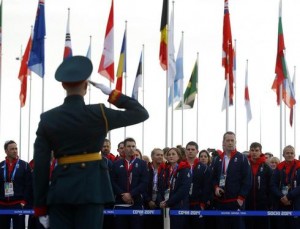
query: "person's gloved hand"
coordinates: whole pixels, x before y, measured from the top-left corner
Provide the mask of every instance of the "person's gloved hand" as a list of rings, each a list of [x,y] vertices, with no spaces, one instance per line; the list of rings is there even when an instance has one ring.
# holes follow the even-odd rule
[[[103,84],[99,83],[96,83],[90,80],[89,81],[90,85],[91,84],[102,91],[104,94],[109,95],[110,95],[110,94],[112,91],[112,89],[108,87]]]
[[[43,227],[47,229],[48,228],[50,228],[49,217],[49,215],[44,215],[46,216],[41,216],[39,217],[39,221],[43,226]]]

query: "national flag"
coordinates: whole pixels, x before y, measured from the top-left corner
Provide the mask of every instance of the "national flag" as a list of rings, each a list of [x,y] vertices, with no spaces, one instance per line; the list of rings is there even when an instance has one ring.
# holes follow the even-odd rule
[[[31,34],[28,41],[25,52],[21,60],[21,64],[19,72],[18,79],[19,79],[21,84],[19,97],[20,101],[20,106],[22,107],[26,106],[25,105],[27,94],[27,77],[30,73],[30,71],[28,68],[28,64],[29,56],[32,44],[32,34]]]
[[[194,67],[188,84],[184,94],[183,108],[185,109],[189,109],[193,108],[194,103],[196,94],[198,93],[198,65],[196,60]],[[182,105],[182,102],[181,102],[177,105],[176,110],[181,109]]]
[[[45,73],[45,36],[46,34],[45,17],[44,0],[39,0],[36,17],[33,34],[32,43],[28,64],[29,69],[34,72],[38,75],[43,78]]]
[[[70,9],[68,9],[68,14],[67,25],[66,32],[65,45],[63,59],[68,59],[66,58],[72,57],[72,47],[71,43],[70,26]]]
[[[223,99],[222,105],[222,109],[221,109],[222,111],[226,109],[227,106],[227,85],[225,84],[224,94]],[[233,105],[233,98],[229,98],[229,103],[228,105],[231,106]]]
[[[90,41],[87,52],[86,57],[90,59],[91,61],[91,38],[90,36]]]
[[[283,100],[286,105],[290,108],[292,108],[295,104],[296,103],[294,89],[293,85],[290,79],[289,74],[288,75],[287,73],[286,77],[283,82],[282,97]],[[288,73],[288,71],[286,72]]]
[[[160,43],[160,47],[159,56],[160,64],[163,70],[167,70],[168,66],[168,34],[167,30],[168,20],[168,15],[169,1],[167,0],[163,0],[163,5],[162,10],[161,21],[160,30],[161,34]]]
[[[183,38],[181,38],[181,40],[179,48],[177,55],[176,62],[176,72],[174,82],[174,88],[173,99],[173,103],[177,102],[177,101],[181,100],[181,99],[183,95],[183,80],[184,76],[183,69]],[[171,105],[172,101],[171,94],[170,92],[169,99],[169,105]]]
[[[284,79],[287,78],[288,72],[286,63],[285,58],[285,52],[284,54],[285,48],[284,39],[282,21],[282,1],[280,0],[279,7],[279,13],[278,30],[278,34],[277,53],[275,69],[275,73],[276,75],[272,85],[272,89],[276,92],[277,98],[277,105],[281,104],[280,103],[280,88],[283,83]]]
[[[103,52],[101,58],[98,73],[102,75],[112,82],[114,82],[114,5],[113,0],[112,1],[112,2],[108,20],[106,30],[104,44]]]
[[[229,81],[229,101],[233,101],[233,93],[234,95],[233,86],[234,80],[233,73],[234,53],[232,41],[231,28],[230,22],[229,5],[228,0],[224,0],[224,10],[223,27],[223,31],[222,60],[222,65],[225,69],[225,79]]]
[[[125,28],[122,44],[119,61],[118,66],[117,73],[116,78],[117,76],[116,89],[116,90],[122,92],[123,72],[124,74],[126,71],[126,56],[127,50],[126,45],[127,47],[126,34],[126,30]]]
[[[293,124],[294,107],[294,105],[293,105],[290,110],[290,114],[289,121],[291,128]],[[294,72],[292,84],[292,88],[294,92],[295,93],[294,89],[295,81],[295,76],[296,74],[294,69]],[[295,96],[295,94],[293,95]]]
[[[183,94],[183,80],[184,76],[183,67],[183,38],[181,38],[179,49],[177,54],[176,63],[176,73],[174,83],[174,96],[173,100],[174,102],[178,101],[182,98]]]
[[[246,66],[245,83],[245,90],[244,95],[245,99],[245,103],[247,118],[247,122],[249,123],[252,118],[252,114],[251,109],[249,93],[248,82],[248,61]]]
[[[133,99],[138,100],[138,95],[139,89],[142,85],[142,81],[143,67],[142,63],[143,59],[143,52],[141,52],[140,58],[137,71],[135,80],[132,93],[132,98],[135,98]]]

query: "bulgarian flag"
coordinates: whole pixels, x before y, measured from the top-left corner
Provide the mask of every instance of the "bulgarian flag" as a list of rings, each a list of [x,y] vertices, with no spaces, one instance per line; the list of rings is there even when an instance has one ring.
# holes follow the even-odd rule
[[[277,55],[276,59],[275,74],[276,74],[275,78],[273,82],[272,89],[276,92],[277,98],[277,105],[279,105],[281,101],[280,100],[280,88],[282,85],[282,96],[283,100],[290,109],[296,102],[295,99],[294,92],[291,81],[289,75],[288,68],[286,63],[285,54],[285,48],[283,31],[282,20],[282,1],[280,0],[279,9],[278,35]]]

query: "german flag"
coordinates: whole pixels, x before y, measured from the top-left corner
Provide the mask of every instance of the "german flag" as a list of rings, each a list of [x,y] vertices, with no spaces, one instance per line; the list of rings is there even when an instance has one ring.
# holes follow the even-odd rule
[[[161,23],[160,30],[161,34],[160,45],[160,49],[159,56],[160,64],[163,70],[167,70],[168,66],[168,36],[167,32],[168,18],[168,11],[169,4],[168,0],[163,0],[162,14],[161,19]]]

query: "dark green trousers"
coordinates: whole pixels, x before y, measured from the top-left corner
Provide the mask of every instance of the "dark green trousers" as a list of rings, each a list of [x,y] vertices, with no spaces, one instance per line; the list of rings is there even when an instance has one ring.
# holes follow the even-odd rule
[[[50,229],[81,229],[85,228],[92,229],[102,229],[103,219],[103,211],[104,207],[100,204],[83,204],[77,205],[66,204],[62,205],[52,205],[49,207]]]

